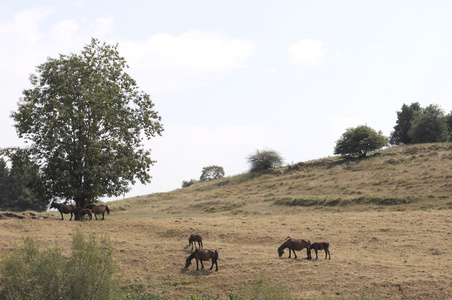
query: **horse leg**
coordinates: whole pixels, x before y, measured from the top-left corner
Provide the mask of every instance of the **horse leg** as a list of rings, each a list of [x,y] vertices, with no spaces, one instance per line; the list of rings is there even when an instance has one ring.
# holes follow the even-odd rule
[[[71,221],[73,216],[73,212],[71,210],[70,215],[71,213],[70,221]]]
[[[104,212],[102,212],[102,220],[104,220]]]
[[[97,219],[97,213],[94,213],[95,217],[96,221]]]
[[[200,269],[204,269],[203,261],[201,260],[200,260],[202,268]]]
[[[64,220],[63,214],[64,213],[60,212],[61,216],[61,220]]]
[[[311,252],[311,250],[307,249],[307,259],[312,259]]]
[[[317,261],[318,257],[318,251],[319,250],[315,249],[316,259]]]
[[[197,265],[196,270],[199,270],[198,261],[199,261],[196,257],[195,260],[196,258],[196,263]],[[202,264],[202,261],[201,262]]]
[[[292,249],[292,250],[294,254],[294,259],[297,259],[297,257],[296,253],[294,249]]]
[[[331,259],[330,254],[330,252],[328,248],[327,253],[329,257],[329,259]],[[326,257],[325,258],[326,260]]]

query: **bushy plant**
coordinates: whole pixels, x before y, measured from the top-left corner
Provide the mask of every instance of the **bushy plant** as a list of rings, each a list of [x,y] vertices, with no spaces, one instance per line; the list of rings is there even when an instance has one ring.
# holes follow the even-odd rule
[[[98,245],[96,237],[92,235],[85,237],[80,230],[76,229],[73,235],[71,258],[64,258],[61,249],[56,246],[40,252],[35,239],[28,237],[24,238],[24,246],[14,250],[12,254],[2,259],[0,267],[0,299],[111,299],[116,296],[117,285],[112,276],[115,269],[115,265],[112,255],[112,247],[108,238],[102,237]]]
[[[199,182],[200,181],[195,180],[197,179],[192,179],[188,181],[183,180],[185,181],[182,182],[182,188],[185,188],[190,186]]]
[[[272,168],[282,167],[283,163],[283,159],[281,155],[277,152],[273,150],[261,150],[263,151],[256,150],[255,154],[248,156],[248,161],[250,165],[250,172],[262,172]]]
[[[357,156],[358,158],[362,158],[366,157],[367,153],[374,150],[380,149],[388,143],[387,139],[383,135],[381,131],[377,132],[371,128],[366,125],[362,125],[355,128],[348,128],[346,131],[336,143],[334,150],[334,154],[339,154],[343,156]]]
[[[202,169],[202,173],[200,177],[200,181],[203,182],[205,182],[224,177],[225,173],[223,167],[214,165],[213,166],[209,166],[205,167]]]

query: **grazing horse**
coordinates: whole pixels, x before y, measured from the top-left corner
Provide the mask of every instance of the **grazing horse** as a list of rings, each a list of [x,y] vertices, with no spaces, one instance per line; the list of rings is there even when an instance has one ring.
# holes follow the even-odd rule
[[[325,258],[326,260],[328,256],[331,260],[329,248],[329,243],[325,242],[314,242],[307,248],[309,252],[313,249],[315,250],[316,258],[317,260],[318,258],[318,250],[324,250],[325,252]]]
[[[102,214],[102,220],[104,220],[104,214],[106,210],[107,214],[111,213],[110,212],[109,209],[107,205],[100,205],[88,204],[90,205],[85,205],[85,208],[88,208],[94,213],[96,221],[97,219],[97,214]]]
[[[193,250],[193,245],[194,245],[196,249],[196,241],[198,244],[198,248],[203,248],[202,236],[197,234],[191,234],[189,238],[189,247],[190,245],[192,246],[191,250]]]
[[[76,219],[82,221],[84,220],[85,213],[86,214],[89,216],[89,220],[92,220],[92,213],[90,209],[89,208],[85,208],[77,207],[75,209]]]
[[[72,220],[73,215],[75,215],[75,206],[73,205],[68,205],[52,202],[50,206],[50,208],[57,208],[61,215],[61,220],[64,220],[63,215],[64,214],[71,214],[70,220]]]
[[[212,259],[212,264],[209,270],[212,270],[214,263],[216,266],[216,270],[214,271],[218,271],[218,266],[217,262],[218,258],[218,252],[217,250],[207,249],[197,249],[186,259],[186,263],[185,268],[189,267],[193,258],[197,259],[196,260],[196,265],[197,263],[196,270],[200,269],[199,268],[198,265],[198,261],[202,262],[201,263],[202,269],[204,268],[203,261],[207,261],[211,259]]]
[[[285,248],[289,248],[289,258],[291,258],[291,251],[293,251],[295,257],[293,258],[297,259],[297,254],[296,256],[295,250],[299,251],[305,248],[309,249],[308,248],[311,243],[309,240],[305,239],[296,239],[288,238],[278,249],[279,258],[283,256]],[[307,250],[307,259],[311,259],[310,251]]]

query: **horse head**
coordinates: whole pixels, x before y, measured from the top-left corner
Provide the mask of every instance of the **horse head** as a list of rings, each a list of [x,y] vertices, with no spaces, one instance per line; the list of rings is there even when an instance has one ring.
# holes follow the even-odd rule
[[[284,253],[284,249],[283,251],[282,247],[279,247],[277,251],[278,251],[279,258],[280,256],[281,258]]]
[[[192,259],[188,258],[187,257],[186,262],[185,268],[188,268],[191,264],[191,260]]]

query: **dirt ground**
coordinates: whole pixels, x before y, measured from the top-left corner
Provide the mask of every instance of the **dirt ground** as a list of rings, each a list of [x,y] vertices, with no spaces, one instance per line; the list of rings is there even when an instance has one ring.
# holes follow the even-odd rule
[[[367,289],[373,290],[385,298],[396,299],[452,299],[452,255],[449,249],[452,245],[452,210],[432,210],[426,211],[376,212],[313,212],[287,216],[206,217],[192,218],[188,217],[128,219],[111,214],[103,221],[76,222],[67,220],[61,221],[57,213],[40,218],[30,217],[19,219],[10,216],[0,219],[0,256],[7,255],[15,247],[22,244],[22,237],[35,236],[41,248],[52,247],[56,244],[69,255],[73,230],[78,227],[87,234],[105,234],[109,236],[115,250],[114,257],[124,284],[136,290],[158,293],[171,299],[185,299],[191,292],[200,296],[206,294],[226,299],[228,292],[237,292],[237,285],[250,283],[256,274],[263,274],[275,283],[286,285],[297,299],[346,296]],[[278,258],[277,249],[288,236],[295,238],[307,238],[313,242],[327,241],[331,246],[331,260],[325,260],[323,251],[319,252],[319,260],[307,260],[305,251],[298,252],[298,259],[288,258],[286,253],[282,258]],[[219,271],[201,270],[196,272],[196,263],[185,270],[185,260],[192,251],[187,246],[190,233],[198,233],[203,236],[205,248],[217,249],[219,253]]]

